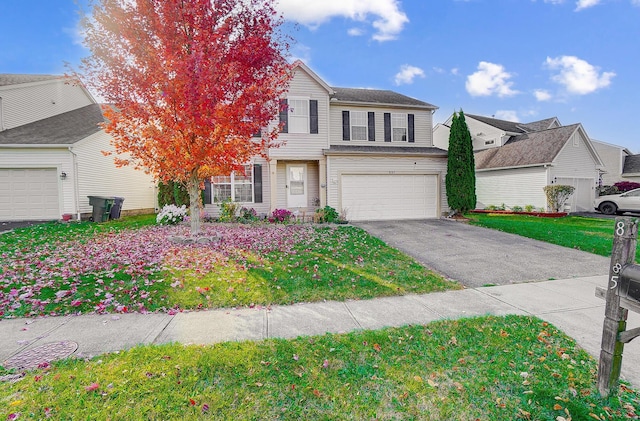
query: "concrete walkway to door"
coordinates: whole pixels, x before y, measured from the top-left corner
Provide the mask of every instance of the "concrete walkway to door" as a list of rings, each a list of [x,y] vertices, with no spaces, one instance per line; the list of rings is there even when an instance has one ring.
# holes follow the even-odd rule
[[[363,222],[353,223],[390,245],[408,254],[424,265],[468,287],[479,287],[485,285],[504,285],[514,283],[583,277],[608,274],[609,262],[608,258],[511,234],[444,219],[431,220],[387,221]]]

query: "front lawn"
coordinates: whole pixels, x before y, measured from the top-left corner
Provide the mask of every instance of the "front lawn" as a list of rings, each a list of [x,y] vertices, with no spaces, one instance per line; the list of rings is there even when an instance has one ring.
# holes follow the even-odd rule
[[[185,309],[281,304],[328,299],[342,300],[456,289],[460,286],[425,268],[412,259],[359,229],[351,226],[206,224],[203,230],[205,235],[215,240],[208,244],[177,244],[169,240],[173,236],[189,236],[188,226],[155,226],[151,216],[118,220],[103,224],[81,223],[70,224],[54,223],[39,225],[0,235],[0,316],[4,318],[84,312],[178,311]]]
[[[573,216],[569,216],[558,218],[545,218],[532,216],[501,214],[479,214],[472,213],[465,215],[470,219],[472,224],[515,234],[539,240],[604,256],[610,256],[613,242],[614,220]],[[640,260],[640,253],[636,252],[636,260]]]
[[[4,419],[133,419],[238,419],[300,420],[310,419],[367,420],[371,419],[484,420],[613,420],[636,419],[640,411],[640,394],[622,384],[614,397],[601,400],[595,387],[596,362],[570,339],[548,323],[532,317],[508,316],[436,322],[426,325],[305,338],[199,346],[171,345],[135,348],[128,351],[97,357],[88,362],[68,359],[31,372],[15,383],[0,383],[0,416]]]

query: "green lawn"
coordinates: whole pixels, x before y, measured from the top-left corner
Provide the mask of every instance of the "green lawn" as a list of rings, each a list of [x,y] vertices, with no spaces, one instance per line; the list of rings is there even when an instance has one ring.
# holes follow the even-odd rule
[[[611,253],[614,229],[614,220],[573,216],[568,216],[560,218],[551,218],[520,215],[496,214],[479,214],[472,213],[465,215],[470,218],[472,224],[516,234],[523,236],[608,257]],[[640,253],[636,252],[636,260],[640,260]]]
[[[32,372],[16,383],[0,383],[0,416],[7,420],[19,413],[19,419],[89,419],[93,420],[172,419],[367,420],[371,419],[478,420],[612,420],[635,419],[640,412],[640,394],[623,385],[615,397],[601,400],[595,388],[596,362],[571,340],[552,326],[536,318],[517,316],[506,316],[436,322],[426,325],[305,338],[199,346],[168,345],[138,348],[85,361],[65,360]]]
[[[207,224],[203,229],[204,235],[217,240],[209,244],[199,245],[177,244],[169,240],[173,236],[189,236],[189,228],[185,225],[169,227],[155,225],[153,215],[121,219],[103,224],[81,223],[52,223],[35,226],[0,235],[0,318],[89,312],[174,311],[189,309],[284,304],[306,301],[358,299],[412,293],[423,293],[461,288],[363,231],[352,226],[250,224]]]

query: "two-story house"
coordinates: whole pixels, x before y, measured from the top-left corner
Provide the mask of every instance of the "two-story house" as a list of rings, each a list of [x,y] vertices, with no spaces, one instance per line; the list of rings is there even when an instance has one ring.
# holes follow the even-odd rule
[[[113,150],[110,144],[110,138],[98,125],[103,119],[100,106],[83,86],[60,76],[0,74],[0,221],[21,220],[59,220],[63,214],[70,214],[77,218],[82,214],[89,215],[92,210],[87,195],[124,197],[123,212],[153,212],[156,200],[155,184],[151,176],[131,167],[115,168],[113,157],[103,155],[102,151]]]
[[[567,203],[569,211],[588,211],[592,210],[596,189],[600,181],[600,174],[604,166],[588,135],[581,124],[563,126],[556,117],[527,123],[519,123],[482,116],[465,114],[466,122],[473,141],[476,170],[476,190],[477,202],[476,207],[481,209],[490,205],[499,206],[503,204],[507,207],[532,205],[536,208],[547,208],[546,197],[543,189],[547,185],[556,184],[571,185],[576,189]],[[447,149],[451,116],[446,122],[437,125],[434,131],[435,145]]]
[[[331,87],[301,61],[294,64],[294,74],[285,99],[286,105],[278,118],[282,128],[279,139],[285,142],[284,146],[269,150],[268,159],[257,157],[246,166],[244,173],[236,173],[207,180],[205,192],[206,211],[214,215],[218,210],[218,203],[228,198],[265,215],[276,209],[287,209],[296,213],[312,214],[318,207],[330,206],[345,214],[349,220],[374,220],[436,218],[448,209],[444,184],[447,164],[447,152],[432,145],[432,114],[438,107],[391,91]]]

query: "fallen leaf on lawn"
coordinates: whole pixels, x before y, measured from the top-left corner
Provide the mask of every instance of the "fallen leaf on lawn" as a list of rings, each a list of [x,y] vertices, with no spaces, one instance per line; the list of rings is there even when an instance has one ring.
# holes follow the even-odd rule
[[[12,402],[8,405],[11,407],[20,405],[22,402],[22,400],[17,400]]]
[[[88,391],[88,392],[97,390],[99,388],[99,384],[97,383],[93,383],[88,386],[85,386],[85,390]]]
[[[256,382],[255,384],[257,387],[261,387],[264,385],[260,382]]]
[[[448,343],[451,345],[457,345],[457,339],[454,335],[453,338],[452,336]]]
[[[430,379],[427,380],[427,381],[429,385],[435,388],[438,387],[439,384],[436,382]]]
[[[325,359],[322,366],[324,367],[322,368],[326,368],[324,369],[328,368],[329,364],[329,361],[326,359]]]
[[[378,352],[382,351],[381,350],[381,346],[379,344],[375,343],[373,346],[374,350]]]
[[[553,407],[554,410],[562,410],[563,408],[563,406],[559,404],[555,404]]]
[[[422,380],[421,376],[416,375],[415,377],[414,375],[414,380],[418,382],[423,382],[423,378]]]
[[[321,396],[321,392],[317,389],[315,389],[314,388],[313,393],[316,397],[320,397]]]

